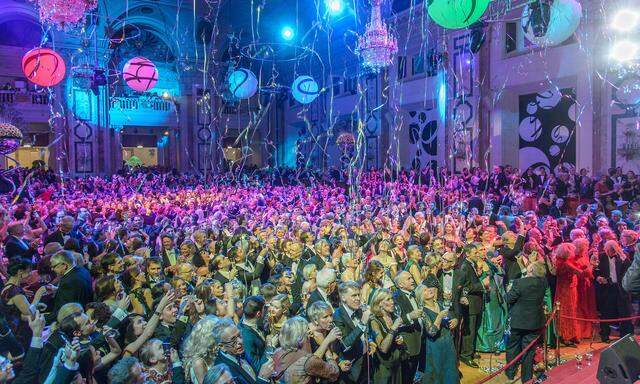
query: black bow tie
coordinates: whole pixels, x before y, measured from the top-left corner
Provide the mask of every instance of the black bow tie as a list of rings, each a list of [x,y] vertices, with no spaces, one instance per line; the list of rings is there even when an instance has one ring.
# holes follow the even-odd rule
[[[443,270],[443,276],[452,276],[452,271],[444,272]]]
[[[354,311],[351,317],[352,320],[361,319],[363,313],[361,309],[356,309],[358,310]]]

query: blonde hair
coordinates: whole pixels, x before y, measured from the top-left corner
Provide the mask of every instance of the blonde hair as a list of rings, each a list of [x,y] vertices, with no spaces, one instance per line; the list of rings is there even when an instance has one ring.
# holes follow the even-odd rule
[[[304,266],[303,271],[303,276],[304,280],[310,280],[312,274],[316,273],[317,276],[317,268],[315,264],[308,264]]]
[[[213,315],[207,315],[196,323],[191,332],[182,345],[182,353],[185,364],[185,372],[189,372],[190,368],[197,359],[201,359],[208,363],[213,362],[217,351],[217,344],[213,335],[213,331],[220,319]]]
[[[379,317],[383,315],[383,311],[380,305],[385,300],[392,297],[391,292],[387,289],[379,289],[373,294],[371,301],[371,313]]]

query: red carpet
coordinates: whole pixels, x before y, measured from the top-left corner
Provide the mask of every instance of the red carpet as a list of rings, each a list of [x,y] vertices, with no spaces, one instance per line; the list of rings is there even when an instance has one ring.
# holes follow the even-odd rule
[[[575,359],[572,359],[561,365],[547,372],[547,380],[544,381],[545,384],[598,384],[597,373],[600,355],[601,351],[609,347],[606,347],[593,352],[593,357],[590,365],[589,366],[583,356],[582,369],[578,369],[577,364]],[[640,342],[640,336],[636,336],[636,340]],[[533,381],[528,382],[532,383]]]

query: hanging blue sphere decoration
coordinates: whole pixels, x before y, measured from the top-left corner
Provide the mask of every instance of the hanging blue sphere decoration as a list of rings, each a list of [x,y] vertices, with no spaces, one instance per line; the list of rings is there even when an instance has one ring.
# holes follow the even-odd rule
[[[245,68],[241,68],[233,72],[228,79],[229,92],[235,97],[239,99],[246,99],[251,97],[257,92],[258,81],[253,72]]]
[[[310,76],[303,75],[305,76],[300,76],[295,79],[291,87],[292,96],[299,102],[303,104],[307,104],[313,102],[318,96],[320,91],[318,83]]]

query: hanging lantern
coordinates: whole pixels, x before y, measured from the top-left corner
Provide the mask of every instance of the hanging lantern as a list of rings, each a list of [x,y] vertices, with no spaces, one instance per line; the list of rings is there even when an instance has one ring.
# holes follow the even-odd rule
[[[12,153],[16,151],[20,146],[23,136],[22,132],[18,128],[11,124],[7,123],[0,123],[0,155],[7,155]]]
[[[363,66],[377,72],[389,66],[398,50],[397,41],[389,32],[387,25],[382,20],[380,7],[382,0],[371,0],[372,5],[370,22],[366,26],[364,35],[359,36],[356,47],[356,53],[360,56]]]
[[[123,71],[123,77],[127,85],[131,88],[139,92],[145,92],[150,90],[155,87],[159,76],[157,68],[153,62],[143,57],[135,57],[126,62]]]
[[[490,0],[428,0],[427,5],[427,11],[432,20],[442,27],[449,29],[458,29],[467,27],[478,21],[487,9]]]
[[[66,65],[62,57],[56,52],[47,48],[35,48],[26,53],[22,59],[22,70],[28,80],[40,86],[47,87],[54,86],[60,83],[64,78],[66,71]]]

